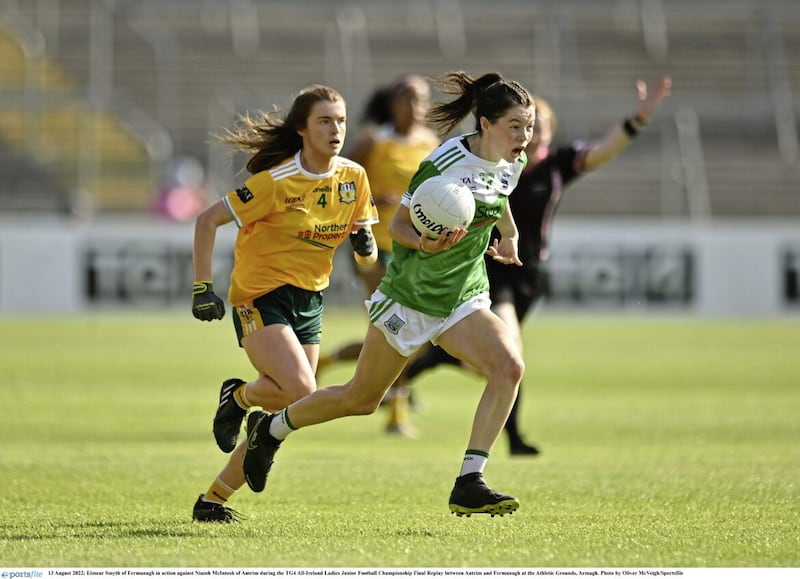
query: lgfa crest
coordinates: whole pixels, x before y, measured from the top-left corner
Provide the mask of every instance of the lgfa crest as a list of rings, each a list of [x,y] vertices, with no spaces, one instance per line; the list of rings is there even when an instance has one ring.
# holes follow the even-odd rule
[[[339,201],[343,203],[353,203],[356,199],[356,186],[355,182],[351,181],[352,182],[340,183],[338,185],[338,189]]]

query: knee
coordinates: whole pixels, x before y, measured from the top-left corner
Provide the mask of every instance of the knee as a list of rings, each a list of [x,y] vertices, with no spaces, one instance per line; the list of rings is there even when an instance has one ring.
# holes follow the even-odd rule
[[[498,384],[507,384],[511,387],[516,387],[522,380],[525,370],[525,364],[519,353],[513,352],[508,352],[506,356],[500,357],[491,367],[488,373],[489,381]]]
[[[345,405],[348,415],[355,416],[363,416],[372,414],[379,408],[379,400],[376,404],[373,400],[347,400]]]
[[[284,387],[285,395],[289,404],[298,400],[312,393],[316,390],[316,382],[312,380],[313,381],[299,381],[288,384]]]
[[[300,377],[280,383],[268,376],[262,375],[247,392],[248,399],[251,403],[263,406],[266,400],[272,404],[268,407],[282,408],[310,394],[316,390],[316,383],[312,376],[311,379]]]
[[[347,415],[356,416],[361,416],[373,414],[380,407],[381,397],[354,395],[352,389],[346,389],[343,393],[341,400],[342,404]]]
[[[520,355],[515,355],[511,373],[511,379],[517,384],[522,381],[526,368],[524,361]]]

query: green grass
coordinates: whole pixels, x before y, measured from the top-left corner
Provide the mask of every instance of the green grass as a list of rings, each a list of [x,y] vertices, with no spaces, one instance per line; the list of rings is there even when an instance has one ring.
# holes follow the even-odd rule
[[[800,324],[787,321],[705,321],[688,319],[537,317],[527,327],[523,425],[544,453],[537,458],[510,459],[503,440],[494,451],[486,472],[489,484],[519,497],[523,506],[514,516],[457,518],[448,513],[447,498],[460,464],[481,383],[476,377],[446,367],[427,374],[416,387],[425,409],[413,417],[421,437],[412,441],[387,438],[381,433],[385,415],[345,419],[295,434],[281,449],[266,492],[256,495],[244,488],[230,503],[251,517],[237,526],[191,523],[191,506],[226,461],[213,442],[210,425],[220,380],[234,375],[253,376],[244,353],[236,347],[231,322],[204,324],[176,314],[94,315],[59,319],[0,317],[1,414],[0,447],[0,567],[152,567],[799,567],[800,553]],[[328,309],[323,349],[328,350],[363,335],[366,321],[361,311]],[[347,379],[353,366],[344,364],[323,375],[323,384]]]

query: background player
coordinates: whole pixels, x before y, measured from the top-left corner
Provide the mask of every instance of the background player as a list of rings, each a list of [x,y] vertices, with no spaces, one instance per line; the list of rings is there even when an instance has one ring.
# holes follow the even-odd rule
[[[348,157],[363,165],[367,172],[380,219],[372,228],[378,250],[378,261],[367,266],[356,262],[356,271],[369,297],[373,293],[384,274],[392,251],[392,241],[388,232],[388,225],[421,162],[441,142],[435,132],[426,124],[425,116],[430,106],[430,86],[422,76],[407,74],[391,85],[377,90],[367,104],[364,117],[369,124]],[[411,434],[408,416],[408,388],[396,388],[390,391],[388,406],[390,414],[386,432],[406,435]],[[337,361],[356,361],[363,343],[355,341],[320,359],[318,374]]]

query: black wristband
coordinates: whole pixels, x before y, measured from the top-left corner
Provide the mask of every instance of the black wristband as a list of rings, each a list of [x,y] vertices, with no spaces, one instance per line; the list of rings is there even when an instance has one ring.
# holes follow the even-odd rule
[[[623,123],[622,127],[627,136],[632,139],[636,137],[639,133],[639,129],[636,128],[631,120],[632,119],[625,119],[624,123]]]

